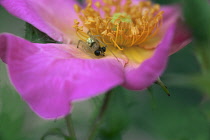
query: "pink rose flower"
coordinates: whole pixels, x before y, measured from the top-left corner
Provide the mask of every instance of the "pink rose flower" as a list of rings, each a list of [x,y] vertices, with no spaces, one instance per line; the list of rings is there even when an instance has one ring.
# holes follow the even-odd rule
[[[65,116],[71,111],[72,107],[71,103],[75,101],[87,99],[105,92],[119,85],[131,90],[141,90],[146,88],[152,84],[162,73],[166,66],[169,55],[177,51],[186,45],[191,41],[189,32],[183,23],[180,9],[177,5],[165,6],[160,6],[147,1],[143,1],[117,0],[113,1],[105,0],[88,2],[86,7],[80,5],[74,0],[1,0],[0,4],[12,14],[17,17],[31,24],[55,40],[63,43],[61,44],[51,43],[47,44],[33,43],[19,37],[5,33],[0,35],[0,57],[7,65],[10,78],[12,83],[20,95],[28,104],[35,113],[44,118],[50,119]]]

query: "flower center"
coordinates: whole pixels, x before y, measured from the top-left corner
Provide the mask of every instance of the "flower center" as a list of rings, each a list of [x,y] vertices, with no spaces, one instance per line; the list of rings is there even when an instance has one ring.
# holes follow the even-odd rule
[[[160,6],[156,4],[153,4],[149,1],[141,1],[137,4],[132,4],[131,0],[125,0],[124,4],[121,0],[103,0],[103,2],[97,2],[93,4],[91,0],[87,0],[88,6],[84,9],[80,8],[78,5],[74,5],[75,10],[77,13],[80,19],[83,24],[83,26],[79,26],[79,23],[76,19],[74,27],[76,30],[77,34],[80,39],[86,42],[90,35],[94,36],[101,42],[107,45],[107,46],[111,46],[118,49],[118,50],[122,50],[128,47],[137,46],[141,47],[141,44],[146,41],[153,37],[158,31],[158,30],[161,25],[163,11],[160,11]],[[84,31],[83,27],[84,26],[87,31]]]
[[[117,23],[124,22],[131,23],[132,21],[131,16],[126,13],[114,13],[112,17],[111,23],[112,22],[113,23]]]

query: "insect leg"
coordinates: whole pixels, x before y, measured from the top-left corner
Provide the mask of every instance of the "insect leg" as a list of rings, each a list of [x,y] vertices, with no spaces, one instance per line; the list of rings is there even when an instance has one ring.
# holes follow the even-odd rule
[[[105,48],[106,47],[108,46],[100,40],[96,40],[99,42],[103,44]]]
[[[77,46],[78,49],[79,47],[79,45],[84,42],[81,40],[79,40]]]
[[[91,48],[96,44],[97,46],[96,42],[92,42],[89,47]]]

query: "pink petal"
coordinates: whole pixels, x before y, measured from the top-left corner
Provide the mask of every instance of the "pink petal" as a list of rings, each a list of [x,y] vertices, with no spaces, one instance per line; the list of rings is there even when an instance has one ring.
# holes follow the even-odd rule
[[[185,46],[191,42],[192,38],[191,32],[190,31],[186,25],[184,24],[184,20],[182,16],[181,7],[178,5],[172,5],[168,6],[161,6],[161,10],[165,11],[164,12],[163,28],[167,29],[172,24],[176,23],[176,25],[175,34],[173,39],[171,48],[170,53],[171,54],[172,54],[183,48]]]
[[[8,34],[2,34],[0,37],[0,44],[1,42],[0,50],[3,51],[0,55],[1,58],[6,56],[6,60],[11,81],[24,100],[28,103],[32,110],[42,117],[45,118],[55,118],[63,116],[69,113],[71,109],[71,101],[86,99],[100,94],[122,83],[124,79],[123,74],[123,66],[115,58],[93,59],[84,59],[76,58],[79,49],[74,46],[69,46],[61,44],[40,44],[32,43],[18,37]]]
[[[162,41],[158,46],[153,56],[150,58],[144,61],[140,66],[141,67],[130,69],[132,68],[127,67],[126,70],[126,79],[124,84],[122,85],[125,87],[132,90],[140,90],[144,89],[148,87],[154,82],[155,82],[160,75],[161,75],[164,70],[166,66],[170,49],[171,45],[175,30],[175,26],[174,25],[169,28]]]
[[[163,18],[163,25],[168,25],[169,27],[171,23],[172,25],[177,19],[181,18],[181,7],[178,5],[161,5],[161,11],[164,11]]]
[[[181,19],[177,21],[175,33],[172,43],[171,50],[170,49],[170,54],[172,54],[178,51],[187,45],[192,41],[192,35],[189,29],[184,23]]]
[[[77,19],[77,16],[74,10],[73,6],[76,2],[76,0],[0,0],[0,4],[12,14],[17,17],[33,25],[37,28],[51,37],[56,40],[59,41],[69,42],[73,40],[73,37],[77,37],[75,35],[75,30],[71,27],[74,23],[74,19]],[[68,39],[71,38],[72,40]]]
[[[132,0],[133,5],[134,4],[137,4],[141,1],[148,1],[146,0]],[[96,2],[102,2],[103,4],[103,0],[92,0],[93,4]],[[122,0],[123,5],[127,0]]]

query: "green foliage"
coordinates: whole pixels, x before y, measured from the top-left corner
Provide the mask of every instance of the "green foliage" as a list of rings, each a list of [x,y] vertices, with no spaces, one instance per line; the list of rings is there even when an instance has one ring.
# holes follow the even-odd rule
[[[29,23],[25,23],[25,39],[26,39],[32,42],[37,43],[58,43],[58,42],[54,40],[47,35],[36,28],[30,24]]]
[[[210,8],[209,1],[205,0],[200,1],[196,0],[184,0],[184,5],[183,9],[186,20],[186,21],[190,27],[191,27],[194,39],[194,45],[195,51],[197,58],[199,61],[202,68],[203,73],[210,72],[210,54],[209,56],[210,48],[210,17],[209,12],[210,14]]]
[[[156,139],[176,140],[180,140],[184,139],[191,140],[209,140],[209,135],[208,131],[209,127],[206,118],[200,110],[199,105],[200,100],[201,102],[201,95],[192,90],[184,90],[173,88],[169,89],[175,93],[168,97],[163,94],[159,94],[161,90],[157,87],[155,87],[155,93],[154,95],[156,99],[156,109],[152,108],[148,101],[151,97],[143,95],[137,95],[133,96],[140,101],[130,108],[129,113],[131,117],[132,123],[139,132],[143,131],[145,133],[150,136],[152,135]]]
[[[55,136],[63,138],[65,140],[73,140],[75,139],[71,138],[63,133],[61,129],[57,128],[51,128],[53,129],[49,129],[41,138],[41,140],[47,140],[47,137],[51,136]]]
[[[210,94],[210,80],[209,82],[210,78],[210,73],[208,73],[206,74],[193,76],[193,81],[192,85],[193,85],[205,93],[207,93],[208,97]]]
[[[24,109],[25,111],[23,104],[17,94],[13,92],[10,88],[6,87],[0,89],[0,139],[3,140],[21,140],[26,139],[24,135],[23,134],[24,120],[25,114]]]
[[[126,90],[120,87],[114,89],[112,95],[111,100],[105,115],[99,132],[99,138],[102,140],[108,140],[106,139],[113,140],[121,140],[122,138],[122,133],[127,129],[129,124],[129,120],[127,112],[129,108],[129,103],[127,99],[127,97]]]
[[[182,0],[152,0],[153,2],[161,4],[168,4],[177,3]]]
[[[209,40],[210,36],[210,17],[209,12],[210,14],[210,8],[209,1],[207,0],[197,1],[199,0],[185,0],[183,1],[184,5],[183,9],[186,20],[188,24],[191,28],[193,32],[193,34],[197,41],[205,42]],[[200,47],[203,49],[203,48],[201,45]]]

